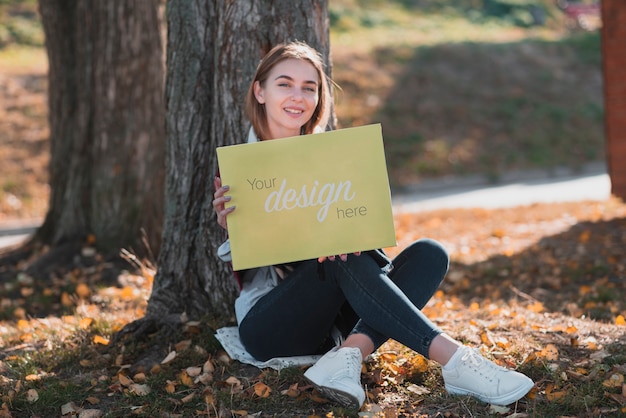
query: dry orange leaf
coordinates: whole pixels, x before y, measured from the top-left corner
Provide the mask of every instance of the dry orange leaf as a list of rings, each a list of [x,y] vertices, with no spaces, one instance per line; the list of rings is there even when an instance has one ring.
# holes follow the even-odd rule
[[[233,392],[237,392],[241,390],[242,388],[241,382],[236,378],[233,376],[228,377],[225,382],[229,385],[230,385]]]
[[[621,314],[616,317],[615,322],[616,325],[626,325],[626,318],[622,315]]]
[[[146,377],[144,373],[140,372],[138,373],[137,373],[133,376],[133,380],[136,382],[144,382],[146,381]]]
[[[186,371],[182,371],[179,376],[179,378],[182,384],[189,387],[193,386],[193,380]]]
[[[61,302],[63,306],[68,307],[73,305],[73,302],[70,296],[67,292],[63,292],[61,296]]]
[[[76,289],[76,294],[82,299],[86,299],[91,295],[91,291],[87,285],[83,283],[79,283]]]
[[[613,373],[608,379],[604,380],[602,384],[606,387],[609,388],[617,388],[621,387],[624,383],[624,377],[625,376],[620,373]]]
[[[556,391],[554,390],[554,386],[553,384],[549,384],[546,388],[545,392],[546,394],[546,398],[550,401],[557,401],[565,397],[567,392],[563,391]]]
[[[122,373],[119,373],[118,375],[118,379],[121,385],[125,386],[129,386],[133,384],[134,383],[132,379]]]
[[[82,329],[87,329],[93,322],[94,321],[93,318],[87,317],[86,318],[82,318],[79,323],[79,327]]]
[[[299,396],[300,395],[300,391],[298,387],[298,383],[296,383],[292,385],[287,389],[282,391],[281,394],[284,395],[294,398]]]
[[[178,342],[175,346],[176,351],[180,352],[185,350],[189,348],[191,344],[192,341],[190,340],[185,340]]]
[[[429,365],[428,361],[422,356],[420,355],[416,355],[411,359],[410,364],[413,372],[416,372],[423,373],[429,370]]]
[[[107,338],[97,335],[95,336],[94,337],[93,342],[96,344],[107,345],[109,344],[109,340]]]
[[[479,335],[482,343],[489,346],[493,346],[494,344],[492,340],[490,338],[487,331],[481,331]]]
[[[540,357],[542,357],[549,361],[554,361],[558,360],[559,356],[559,351],[557,347],[553,344],[547,344],[542,350],[540,354]]]
[[[172,394],[176,391],[176,387],[174,382],[168,380],[165,388],[166,392]]]
[[[268,398],[271,393],[271,388],[265,384],[261,382],[257,382],[254,386],[254,391],[256,395],[262,398]]]

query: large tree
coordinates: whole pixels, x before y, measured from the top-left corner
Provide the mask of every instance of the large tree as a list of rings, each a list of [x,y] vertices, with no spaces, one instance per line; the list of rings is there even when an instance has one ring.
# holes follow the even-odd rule
[[[212,206],[214,177],[217,171],[216,147],[244,142],[249,126],[244,113],[244,97],[259,60],[275,44],[295,40],[305,41],[320,51],[329,63],[329,36],[327,0],[245,0],[192,2],[185,0],[169,0],[167,7],[168,28],[166,93],[167,113],[167,135],[165,217],[162,246],[158,261],[158,268],[145,318],[126,328],[123,335],[133,330],[136,334],[159,325],[166,318],[176,321],[183,312],[191,319],[205,315],[231,312],[236,286],[228,266],[216,257],[216,249],[224,239],[224,233],[217,224]]]
[[[624,116],[626,112],[626,3],[622,0],[603,0],[601,4],[602,22],[602,42],[604,81],[605,111],[605,128],[607,139],[607,159],[612,188],[612,194],[626,201],[626,120]]]
[[[44,223],[35,235],[35,242],[49,245],[54,249],[69,248],[70,257],[87,237],[95,238],[95,243],[103,253],[116,253],[121,248],[131,248],[138,252],[144,251],[142,229],[153,251],[158,251],[161,235],[164,180],[165,116],[163,92],[164,86],[164,66],[159,9],[160,0],[138,1],[114,0],[105,1],[39,0],[49,62],[49,112],[51,153],[50,168],[50,204]]]

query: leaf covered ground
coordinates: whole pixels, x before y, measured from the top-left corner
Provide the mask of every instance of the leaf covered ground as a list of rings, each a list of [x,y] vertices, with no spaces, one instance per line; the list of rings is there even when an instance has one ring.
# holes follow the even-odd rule
[[[346,410],[329,403],[302,378],[303,369],[261,370],[232,361],[213,337],[214,329],[224,323],[217,320],[188,321],[150,363],[137,367],[135,360],[154,340],[136,340],[123,345],[111,343],[114,332],[144,313],[154,271],[145,266],[115,275],[112,264],[98,255],[88,241],[74,260],[74,268],[50,273],[50,280],[42,282],[22,273],[28,262],[15,266],[4,265],[0,273],[0,391],[2,395],[0,417],[121,416],[216,416],[227,417],[264,416],[475,417],[605,417],[626,415],[626,327],[624,317],[626,313],[626,205],[614,199],[602,202],[539,204],[509,209],[461,209],[395,214],[399,248],[417,238],[427,236],[440,240],[449,250],[453,261],[447,280],[424,311],[448,333],[505,366],[518,369],[534,379],[536,388],[516,404],[505,408],[486,405],[469,398],[448,396],[444,391],[439,367],[397,343],[389,342],[364,363],[362,378],[369,398],[361,411]]]

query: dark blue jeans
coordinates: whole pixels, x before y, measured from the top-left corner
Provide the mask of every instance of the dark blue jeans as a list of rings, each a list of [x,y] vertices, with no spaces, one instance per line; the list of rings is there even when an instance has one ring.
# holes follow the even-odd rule
[[[375,259],[366,254],[358,256],[349,255],[347,261],[326,261],[320,265],[315,259],[303,263],[256,303],[239,326],[240,337],[248,352],[261,361],[276,357],[316,354],[324,353],[334,345],[330,332],[336,325],[345,337],[348,333],[361,333],[370,337],[376,349],[390,337],[428,358],[429,344],[441,332],[421,311],[439,286],[448,269],[449,257],[445,249],[437,242],[429,239],[422,239],[413,243],[392,260],[390,269],[381,268]]]

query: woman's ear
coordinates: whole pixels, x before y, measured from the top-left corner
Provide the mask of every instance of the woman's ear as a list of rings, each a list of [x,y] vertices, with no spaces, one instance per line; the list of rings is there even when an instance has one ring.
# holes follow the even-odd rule
[[[260,104],[264,104],[265,102],[264,98],[263,97],[263,89],[261,86],[259,81],[255,81],[254,84],[254,93],[255,97]]]

